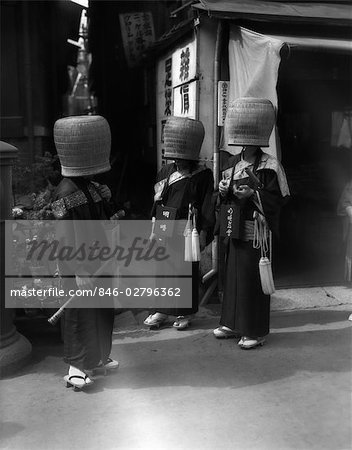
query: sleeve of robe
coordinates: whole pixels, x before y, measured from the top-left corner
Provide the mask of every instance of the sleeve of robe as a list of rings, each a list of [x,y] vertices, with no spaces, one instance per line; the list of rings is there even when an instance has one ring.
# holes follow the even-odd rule
[[[164,165],[157,174],[156,179],[156,183],[157,183],[168,178],[170,174],[176,170],[175,165],[174,163],[169,163],[171,164]],[[155,202],[154,201],[150,215],[151,218],[155,216],[156,214],[156,207],[157,203]]]
[[[265,216],[268,222],[269,227],[275,236],[278,237],[279,233],[279,219],[280,211],[282,207],[287,201],[289,197],[283,197],[278,183],[276,172],[273,170],[268,169],[264,169],[257,172],[257,176],[263,184],[263,188],[259,192],[260,197],[262,204]]]
[[[199,209],[198,214],[200,214],[199,221],[199,226],[200,230],[206,232],[206,244],[209,244],[213,239],[213,237],[215,222],[214,183],[213,173],[210,169],[206,169],[198,175],[202,176],[197,184],[197,195],[199,204],[198,209]]]

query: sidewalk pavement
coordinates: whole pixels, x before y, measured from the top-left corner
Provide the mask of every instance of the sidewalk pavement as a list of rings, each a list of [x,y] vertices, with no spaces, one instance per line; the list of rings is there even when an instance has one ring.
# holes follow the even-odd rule
[[[34,346],[32,362],[19,373],[0,382],[1,407],[0,448],[5,449],[117,449],[210,449],[217,448],[247,450],[325,449],[334,450],[351,449],[351,321],[347,320],[352,310],[352,290],[344,287],[331,287],[277,291],[272,302],[271,332],[264,347],[249,351],[240,350],[235,340],[216,340],[211,334],[218,321],[219,304],[202,308],[191,327],[183,331],[167,328],[155,331],[146,330],[138,323],[143,316],[124,313],[116,317],[112,356],[120,361],[118,372],[100,378],[84,393],[65,388],[62,378],[66,368],[62,361],[62,344],[57,330],[43,322],[35,329],[22,327]]]
[[[350,305],[352,310],[352,287],[342,286],[329,286],[325,287],[313,287],[305,288],[283,289],[277,290],[271,297],[271,312],[284,311],[313,308],[330,308],[345,305]],[[145,311],[138,312],[126,311],[116,317],[115,324],[116,328],[137,325],[142,325],[145,318],[149,313]],[[205,318],[219,316],[221,312],[221,304],[209,304],[204,307],[200,307],[197,318]]]

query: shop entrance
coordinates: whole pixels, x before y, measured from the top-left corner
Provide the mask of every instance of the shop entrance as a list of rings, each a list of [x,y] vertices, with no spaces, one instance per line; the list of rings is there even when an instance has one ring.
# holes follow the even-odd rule
[[[274,256],[274,268],[277,287],[319,286],[343,283],[344,248],[342,241],[342,233],[341,220],[336,213],[337,202],[344,186],[352,175],[352,159],[351,136],[346,132],[341,134],[341,128],[344,117],[351,124],[352,96],[351,82],[352,76],[352,59],[350,55],[327,52],[292,50],[287,58],[283,58],[280,68],[278,82],[279,113],[278,123],[282,152],[282,162],[287,174],[291,193],[291,200],[283,209],[281,220],[281,231],[280,244]]]

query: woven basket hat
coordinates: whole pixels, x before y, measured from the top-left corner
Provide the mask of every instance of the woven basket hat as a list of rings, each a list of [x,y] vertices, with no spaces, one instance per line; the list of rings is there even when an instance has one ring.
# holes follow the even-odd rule
[[[103,116],[95,116],[76,116],[68,117],[57,120],[54,126],[54,140],[62,168],[62,175],[75,177],[91,175],[97,174],[109,171],[111,167],[109,160],[111,144],[111,136],[109,124]]]
[[[164,129],[164,158],[177,159],[198,160],[205,133],[202,122],[189,118],[177,117],[172,116],[167,119]]]
[[[251,145],[265,147],[269,147],[269,140],[275,121],[275,113],[273,105],[268,99],[255,98],[249,97],[243,97],[232,102],[229,107],[226,118],[228,134],[228,145],[238,146]]]

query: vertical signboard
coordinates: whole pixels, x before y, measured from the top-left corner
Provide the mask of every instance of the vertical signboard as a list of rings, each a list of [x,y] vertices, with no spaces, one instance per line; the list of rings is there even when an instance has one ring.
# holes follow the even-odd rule
[[[152,12],[134,12],[132,13],[127,13],[119,14],[119,18],[124,50],[129,68],[130,67],[135,67],[141,60],[142,56],[145,51],[155,40]]]
[[[172,115],[193,118],[197,118],[198,114],[197,104],[198,100],[198,82],[196,81],[197,71],[196,39],[194,39],[171,51],[158,61],[157,68],[157,160],[159,169],[164,162],[162,157],[163,151],[163,129],[168,116]]]
[[[224,126],[228,105],[229,95],[229,81],[219,81],[218,84],[218,126]]]
[[[157,160],[158,168],[160,168],[162,163],[162,158],[163,130],[167,117],[173,115],[173,95],[172,72],[172,52],[158,61],[157,68],[157,119]]]
[[[168,116],[172,115],[172,93],[173,95],[172,86],[172,58],[171,56],[167,58],[166,58],[164,62],[164,74],[165,78],[164,85],[164,97],[165,101],[164,108],[164,116]]]

